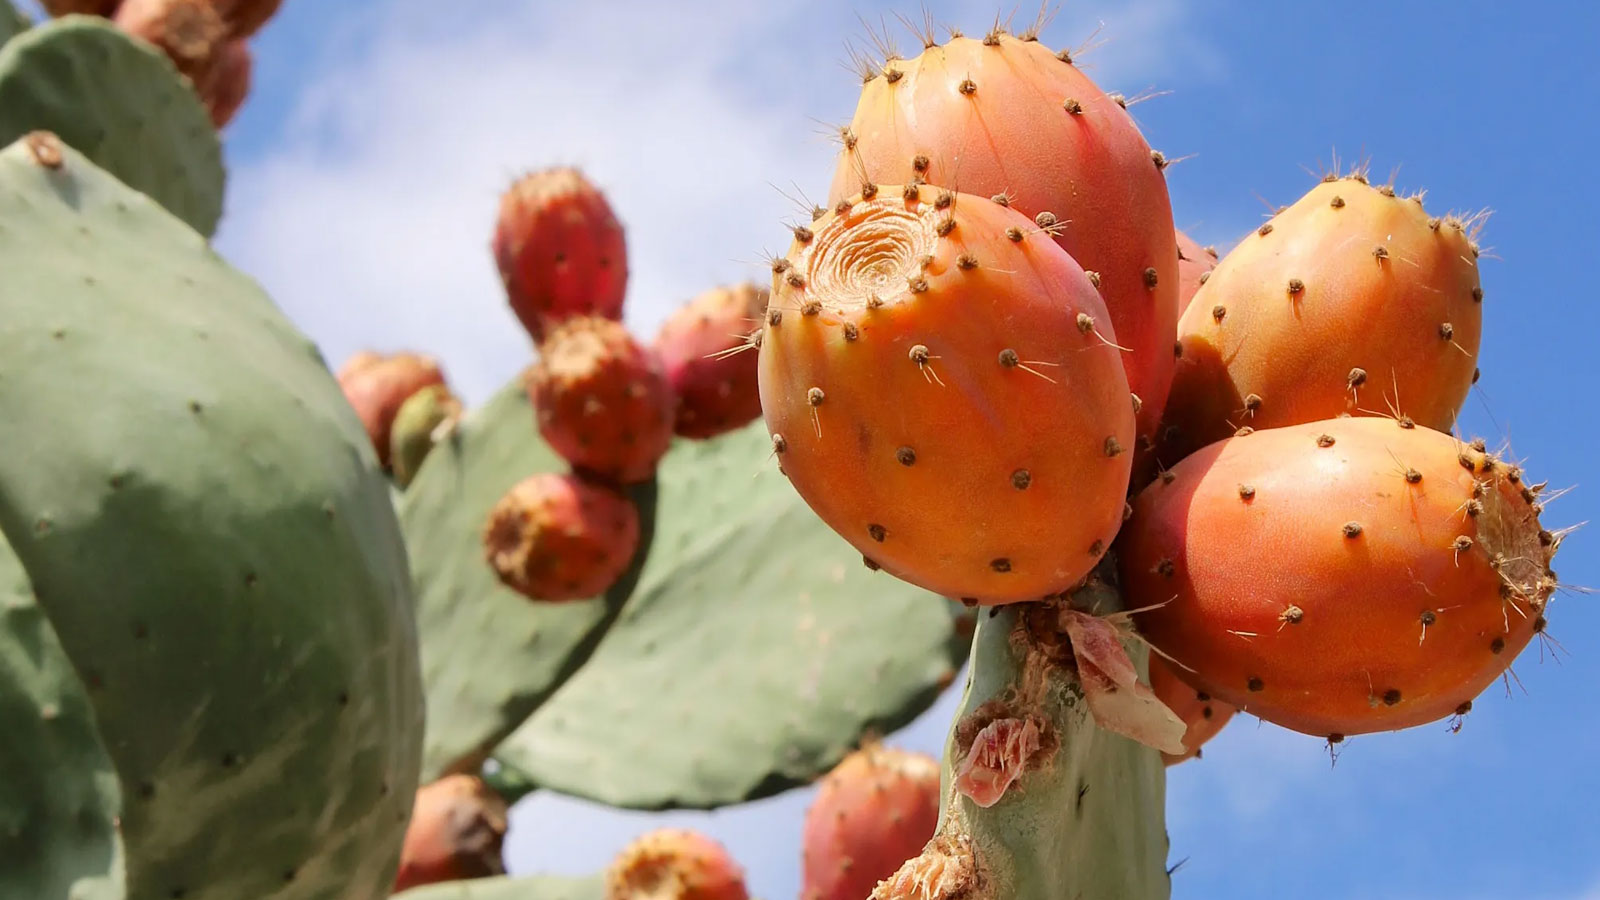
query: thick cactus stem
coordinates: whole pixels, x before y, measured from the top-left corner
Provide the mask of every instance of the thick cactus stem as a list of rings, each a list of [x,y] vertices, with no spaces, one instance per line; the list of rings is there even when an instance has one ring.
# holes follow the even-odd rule
[[[1170,896],[1164,816],[1165,770],[1159,751],[1099,727],[1092,719],[1065,631],[1059,630],[1061,600],[990,608],[979,617],[966,691],[946,748],[943,781],[945,797],[938,831],[923,853],[878,886],[871,900],[1056,900],[1068,896],[1164,900]],[[1103,616],[1121,609],[1121,599],[1114,587],[1092,576],[1089,584],[1071,597],[1071,607]],[[1143,681],[1147,678],[1148,649],[1129,638],[1123,642]]]

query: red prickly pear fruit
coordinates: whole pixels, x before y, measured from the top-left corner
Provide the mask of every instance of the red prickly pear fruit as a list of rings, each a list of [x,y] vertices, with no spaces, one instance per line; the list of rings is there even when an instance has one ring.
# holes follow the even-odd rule
[[[667,378],[678,400],[674,433],[694,439],[707,439],[739,428],[761,416],[755,346],[752,335],[758,333],[768,299],[768,289],[749,283],[707,291],[682,307],[663,324],[653,346],[662,359]]]
[[[671,442],[676,402],[657,353],[639,344],[620,323],[598,317],[580,317],[562,322],[546,337],[538,362],[525,373],[526,388],[537,414],[539,429],[548,443],[574,467],[601,478],[625,484],[649,481]]]
[[[426,387],[445,384],[444,376],[436,360],[431,357],[407,352],[384,356],[364,350],[350,358],[338,374],[338,380],[347,400],[359,415],[384,469],[390,469],[392,424],[403,403],[414,394]]]
[[[1200,691],[1285,728],[1332,738],[1424,724],[1466,709],[1544,626],[1546,605],[1557,583],[1549,567],[1558,539],[1539,525],[1538,489],[1525,485],[1519,468],[1449,435],[1393,419],[1348,417],[1251,433],[1214,443],[1185,459],[1140,494],[1118,544],[1122,583],[1130,608],[1155,607],[1138,615],[1139,630],[1153,645],[1187,668],[1182,679]]]
[[[205,84],[226,41],[226,30],[223,20],[209,0],[122,0],[113,17],[115,24],[129,34],[156,46],[168,56],[180,72],[197,85]]]
[[[40,4],[50,16],[59,17],[75,14],[95,15],[108,18],[114,14],[121,0],[40,0]]]
[[[749,900],[743,870],[719,843],[696,832],[678,829],[661,829],[641,836],[622,850],[606,870],[606,900]]]
[[[534,600],[557,602],[594,597],[609,589],[627,570],[640,542],[640,524],[637,509],[627,498],[609,487],[584,481],[576,475],[546,473],[530,476],[512,487],[492,508],[484,528],[483,543],[488,562],[503,584]]]
[[[248,97],[252,81],[253,59],[247,43],[240,39],[233,39],[224,44],[200,91],[201,99],[206,105],[216,128],[221,129],[230,123]]]
[[[262,28],[278,11],[282,4],[282,0],[210,0],[216,7],[226,23],[230,37],[241,39],[250,37]]]
[[[548,329],[573,316],[596,316],[620,321],[628,275],[625,234],[603,193],[574,168],[552,168],[524,176],[502,196],[492,247],[512,311],[535,342],[543,342]]]
[[[938,761],[928,755],[869,743],[848,756],[824,778],[804,821],[803,883],[802,900],[860,900],[870,894],[878,881],[891,877],[908,859],[918,855],[936,831],[940,805],[940,769]]]
[[[865,84],[851,126],[842,134],[844,146],[829,196],[830,205],[861,191],[864,184],[928,183],[986,197],[1003,195],[1008,205],[1031,219],[1044,215],[1058,244],[1095,277],[1119,344],[1131,391],[1143,400],[1138,419],[1138,459],[1146,462],[1172,377],[1178,279],[1173,217],[1164,174],[1165,156],[1154,153],[1120,100],[1106,94],[1078,68],[1028,35],[1017,37],[997,32],[984,39],[956,38],[908,60],[893,60]]]
[[[1237,711],[1235,707],[1217,700],[1203,691],[1196,690],[1183,681],[1173,665],[1158,655],[1151,655],[1149,662],[1149,684],[1156,697],[1179,717],[1187,727],[1182,741],[1188,752],[1182,754],[1162,753],[1163,761],[1169,766],[1191,759],[1200,758],[1202,745],[1217,735]]]
[[[1181,230],[1176,232],[1178,248],[1178,270],[1177,313],[1180,318],[1199,289],[1209,278],[1209,274],[1218,264],[1218,255],[1215,247],[1202,247]]]
[[[446,776],[419,789],[402,846],[401,860],[394,887],[396,893],[413,887],[443,882],[505,875],[502,847],[508,824],[506,801],[477,776],[458,774]]]
[[[1363,175],[1323,181],[1224,256],[1186,310],[1179,325],[1179,358],[1165,422],[1177,429],[1178,442],[1169,461],[1246,426],[1263,429],[1316,421],[1341,415],[1405,415],[1425,427],[1448,432],[1470,389],[1479,348],[1482,314],[1473,220],[1429,218],[1418,197],[1398,198],[1390,188],[1370,186]]]
[[[985,198],[914,185],[878,188],[871,198],[840,205],[798,231],[790,254],[778,262],[759,358],[761,404],[781,468],[810,507],[874,566],[936,593],[991,604],[1031,600],[1075,586],[1091,570],[1120,528],[1131,468],[1135,411],[1104,302],[1078,264],[1030,220]]]

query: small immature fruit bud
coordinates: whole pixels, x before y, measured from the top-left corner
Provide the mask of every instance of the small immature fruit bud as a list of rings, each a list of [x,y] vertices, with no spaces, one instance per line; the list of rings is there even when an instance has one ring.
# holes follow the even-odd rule
[[[455,774],[423,786],[418,790],[405,836],[393,891],[397,893],[413,887],[444,882],[505,875],[502,847],[508,823],[506,802],[475,775]]]

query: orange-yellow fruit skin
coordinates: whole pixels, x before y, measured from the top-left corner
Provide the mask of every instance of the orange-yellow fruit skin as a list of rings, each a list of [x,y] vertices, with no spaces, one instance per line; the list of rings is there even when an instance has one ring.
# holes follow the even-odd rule
[[[404,840],[394,893],[428,884],[506,874],[501,851],[507,828],[507,803],[477,776],[458,774],[444,777],[419,789]]]
[[[652,345],[661,358],[668,381],[678,399],[674,432],[682,436],[704,440],[736,429],[761,417],[757,377],[757,356],[747,337],[758,330],[767,306],[768,289],[748,283],[715,288],[694,298],[665,321]]]
[[[385,469],[389,469],[392,423],[399,409],[414,393],[428,386],[445,384],[444,376],[436,360],[431,357],[407,352],[384,356],[364,350],[351,357],[341,369],[337,377],[346,398],[361,419],[381,463]]]
[[[1183,740],[1187,753],[1180,755],[1162,752],[1163,761],[1169,766],[1200,756],[1202,746],[1218,734],[1237,712],[1236,708],[1191,687],[1181,679],[1172,665],[1159,655],[1152,655],[1149,660],[1149,684],[1156,697],[1187,725]]]
[[[1178,251],[1178,267],[1177,316],[1181,317],[1202,285],[1209,279],[1209,274],[1218,264],[1218,255],[1214,248],[1201,246],[1181,230],[1176,232]]]
[[[620,323],[599,316],[567,319],[552,330],[541,347],[540,360],[523,375],[542,436],[565,460],[587,473],[626,485],[649,480],[672,440],[676,402],[657,352],[638,343]]]
[[[961,37],[885,67],[900,74],[876,76],[864,86],[831,186],[829,205],[860,191],[864,181],[881,184],[927,183],[985,197],[1005,193],[1011,207],[1031,219],[1047,211],[1058,221],[1056,240],[1084,269],[1098,273],[1101,293],[1123,353],[1130,389],[1144,401],[1139,416],[1140,456],[1153,438],[1172,378],[1178,275],[1172,214],[1164,173],[1130,114],[1081,71],[1038,42],[999,34],[992,43]]]
[[[502,197],[491,247],[513,312],[536,344],[543,341],[549,329],[574,316],[596,316],[620,321],[628,277],[628,266],[625,233],[603,193],[576,168],[553,168],[524,175]]]
[[[1243,241],[1218,263],[1178,323],[1181,349],[1164,423],[1177,429],[1174,453],[1164,453],[1167,462],[1245,426],[1261,429],[1314,421],[1340,415],[1407,415],[1420,425],[1448,432],[1471,387],[1481,333],[1481,298],[1475,248],[1459,220],[1433,221],[1416,199],[1392,196],[1353,177],[1322,182]]]
[[[637,510],[627,498],[605,486],[589,483],[571,474],[544,473],[528,477],[511,488],[493,507],[484,528],[484,550],[488,562],[503,583],[533,600],[560,602],[595,597],[608,589],[625,573],[638,547],[640,528]]]
[[[1123,589],[1133,609],[1162,604],[1136,617],[1140,630],[1151,643],[1190,669],[1181,675],[1191,686],[1268,721],[1312,735],[1348,735],[1415,726],[1458,712],[1502,673],[1538,630],[1555,581],[1548,568],[1555,542],[1539,526],[1534,498],[1515,468],[1445,434],[1380,418],[1349,417],[1252,433],[1209,445],[1181,462],[1140,494],[1118,544]]]
[[[606,871],[606,900],[749,900],[742,869],[719,843],[696,832],[679,829],[661,829],[641,836],[622,850]]]
[[[804,821],[802,900],[861,900],[870,894],[878,882],[893,875],[905,861],[918,855],[936,830],[940,803],[940,770],[938,761],[929,755],[871,744],[847,756],[822,782]]]
[[[1035,599],[1069,588],[1088,573],[1120,528],[1132,454],[1134,408],[1102,301],[1076,263],[1023,216],[982,198],[929,188],[882,187],[872,200],[823,215],[795,245],[775,278],[760,352],[760,393],[778,464],[813,510],[877,567],[931,591],[991,604]]]

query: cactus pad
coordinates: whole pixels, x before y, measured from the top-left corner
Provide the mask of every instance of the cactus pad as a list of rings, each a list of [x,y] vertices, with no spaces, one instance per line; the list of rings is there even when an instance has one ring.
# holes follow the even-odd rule
[[[7,42],[0,51],[0,145],[8,144],[32,130],[48,130],[131,187],[150,196],[207,238],[213,233],[221,216],[225,178],[220,143],[207,111],[188,82],[159,51],[122,33],[107,21],[93,17],[73,16],[41,24]]]
[[[0,720],[6,723],[6,740],[0,743],[0,770],[10,774],[0,785],[0,897],[72,897],[81,900],[122,900],[122,842],[112,823],[122,807],[115,774],[97,730],[88,696],[36,599],[25,572],[8,545],[0,539]]]
[[[970,620],[954,604],[864,567],[860,556],[815,516],[770,461],[771,443],[760,422],[711,441],[678,440],[658,471],[659,503],[654,546],[633,596],[590,660],[497,751],[497,757],[526,772],[542,787],[628,808],[715,807],[773,794],[826,773],[870,730],[887,731],[909,722],[938,696],[966,657]]]
[[[1,228],[0,418],[20,436],[0,458],[0,523],[87,695],[124,798],[120,820],[129,896],[215,900],[385,896],[392,881],[419,767],[422,708],[409,573],[388,489],[360,425],[314,347],[252,282],[223,263],[194,231],[51,135],[36,132],[0,152],[0,222],[27,224]]]
[[[630,593],[642,559],[649,551],[654,498],[653,482],[630,490],[640,513],[640,543],[634,563],[604,598],[541,605],[502,585],[485,558],[481,536],[491,508],[516,482],[536,473],[565,471],[567,464],[539,439],[534,411],[519,377],[461,420],[457,428],[434,447],[399,503],[417,586],[417,616],[423,640],[422,661],[429,699],[424,771],[428,781],[452,771],[473,772],[499,741],[510,733],[582,663]]]
[[[0,46],[30,27],[30,21],[7,0],[0,0]]]
[[[604,878],[599,875],[580,877],[558,876],[503,877],[463,880],[417,888],[396,895],[396,900],[602,900],[606,896]]]

